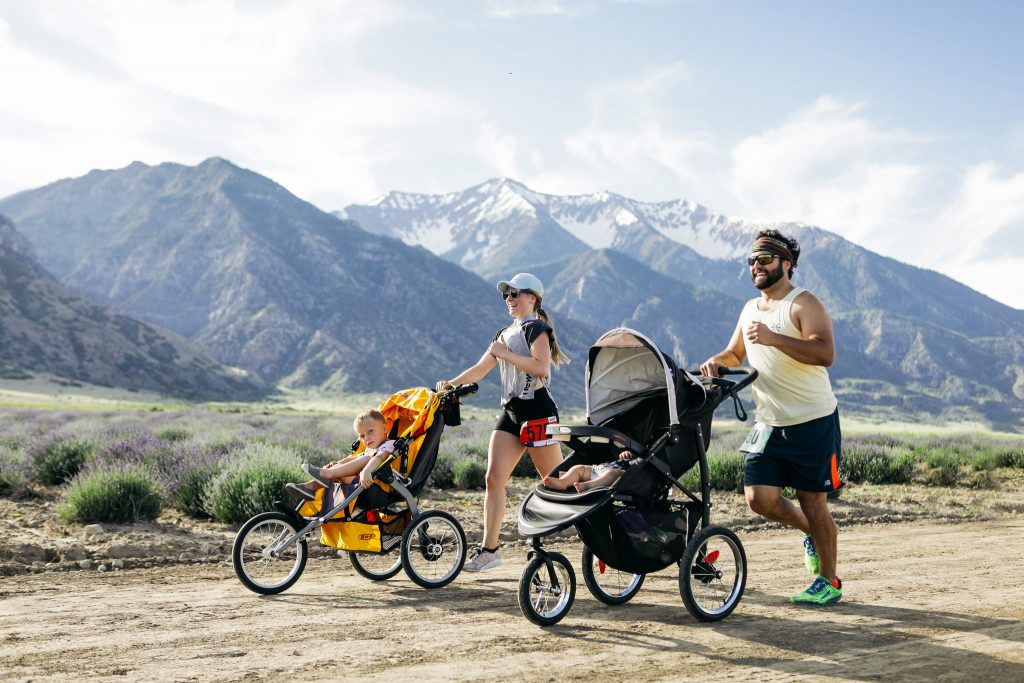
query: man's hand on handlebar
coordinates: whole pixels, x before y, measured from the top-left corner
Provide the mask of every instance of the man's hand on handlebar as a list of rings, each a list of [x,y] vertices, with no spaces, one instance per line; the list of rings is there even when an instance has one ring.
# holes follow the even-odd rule
[[[700,367],[700,371],[703,376],[714,377],[718,377],[720,374],[719,369],[725,365],[713,357],[703,363]]]

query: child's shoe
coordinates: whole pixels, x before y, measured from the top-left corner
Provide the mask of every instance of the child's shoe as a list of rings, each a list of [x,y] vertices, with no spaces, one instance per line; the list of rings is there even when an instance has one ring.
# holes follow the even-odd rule
[[[329,487],[333,486],[335,482],[322,474],[323,469],[318,467],[313,466],[308,463],[303,463],[301,469],[314,480],[316,481],[325,487]]]
[[[311,501],[315,500],[315,495],[313,493],[303,486],[295,483],[287,483],[284,488],[288,491],[294,494],[300,498],[307,501]]]

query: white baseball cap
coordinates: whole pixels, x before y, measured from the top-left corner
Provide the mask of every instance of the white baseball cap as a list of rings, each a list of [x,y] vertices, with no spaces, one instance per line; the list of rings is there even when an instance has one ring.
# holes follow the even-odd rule
[[[544,289],[541,280],[534,275],[529,273],[518,273],[508,281],[503,280],[497,283],[497,290],[503,294],[509,289],[524,290],[528,290],[543,298]]]

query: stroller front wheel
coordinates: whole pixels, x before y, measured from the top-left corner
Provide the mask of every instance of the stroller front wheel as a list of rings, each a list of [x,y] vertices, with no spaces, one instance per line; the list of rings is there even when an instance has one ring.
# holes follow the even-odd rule
[[[700,621],[715,621],[725,618],[734,610],[742,596],[745,586],[747,568],[744,550],[737,536],[729,529],[718,526],[708,526],[692,537],[685,549],[680,564],[679,582],[682,599],[689,613]]]
[[[546,553],[546,558],[550,560],[553,576],[543,555],[535,555],[528,564],[519,582],[518,599],[521,610],[528,620],[540,626],[550,626],[561,620],[568,612],[573,604],[576,588],[576,579],[574,571],[568,560],[559,553]]]
[[[615,569],[602,562],[588,547],[584,547],[582,558],[582,567],[584,580],[589,590],[597,599],[605,604],[612,606],[622,605],[635,596],[642,586],[645,578],[645,574],[632,574]]]
[[[242,526],[235,539],[232,550],[232,564],[237,577],[249,589],[257,593],[268,595],[280,593],[292,586],[302,574],[308,557],[307,540],[303,538],[297,540],[285,549],[280,549],[300,531],[290,518],[279,512],[266,512],[255,516]]]
[[[430,511],[420,515],[406,529],[402,537],[401,563],[410,579],[419,586],[426,588],[437,588],[445,586],[452,582],[462,570],[467,550],[467,543],[464,531],[458,521],[450,514],[440,511]]]

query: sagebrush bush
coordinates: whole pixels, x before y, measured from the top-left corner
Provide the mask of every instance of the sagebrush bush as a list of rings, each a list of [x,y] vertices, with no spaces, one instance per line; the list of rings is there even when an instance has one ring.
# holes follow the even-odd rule
[[[58,485],[65,483],[79,473],[94,451],[96,444],[76,437],[58,434],[46,437],[30,445],[28,451],[37,480],[45,484]]]
[[[27,489],[31,468],[24,453],[19,450],[12,450],[0,444],[0,496],[16,496]]]
[[[454,468],[456,460],[449,454],[442,452],[439,454],[429,478],[430,486],[440,489],[450,489],[455,487]]]
[[[743,492],[743,477],[744,453],[728,453],[720,452],[708,458],[709,484],[713,490]],[[699,493],[700,487],[700,471],[697,463],[680,478],[680,483],[689,490]]]
[[[244,449],[236,459],[226,462],[223,468],[210,482],[204,494],[204,510],[214,518],[225,523],[242,523],[256,514],[273,509],[274,501],[282,499],[284,484],[304,478],[300,468],[300,464],[293,452],[283,447],[260,444],[252,444]]]
[[[192,438],[192,433],[188,430],[180,427],[170,426],[159,430],[155,434],[158,438],[171,443],[188,440]]]
[[[470,458],[466,458],[455,462],[453,469],[453,477],[455,485],[459,488],[464,489],[475,489],[484,488],[486,483],[486,465],[478,460]]]
[[[907,483],[912,479],[915,457],[906,447],[888,446],[881,446],[869,444],[849,444],[845,449],[840,462],[841,481],[857,483],[870,482],[876,484],[890,484]]]
[[[100,522],[117,523],[127,523],[154,520],[163,509],[159,486],[153,473],[149,468],[134,464],[118,466],[110,465],[80,474],[69,483],[59,509],[60,516],[67,522],[88,523]]]
[[[960,470],[963,463],[963,457],[956,453],[943,450],[929,454],[925,460],[926,469],[923,475],[923,480],[927,485],[936,486],[954,486],[960,478]]]
[[[214,465],[189,469],[182,473],[178,480],[177,485],[169,495],[171,505],[176,509],[194,518],[205,518],[211,516],[206,507],[207,487],[220,471],[222,467]]]

